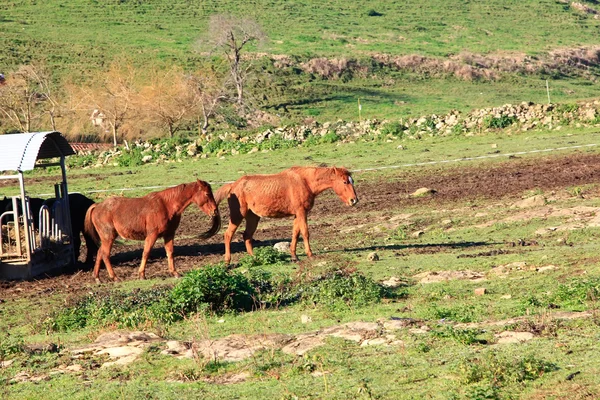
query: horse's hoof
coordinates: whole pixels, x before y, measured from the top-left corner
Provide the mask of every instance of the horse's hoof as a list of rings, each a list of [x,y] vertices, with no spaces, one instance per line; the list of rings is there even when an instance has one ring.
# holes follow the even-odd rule
[[[141,280],[145,280],[146,279],[145,275],[139,275],[139,279]]]
[[[297,258],[293,258],[292,257],[291,262],[296,263],[300,262],[299,261],[299,259]]]
[[[95,278],[95,283],[97,284],[101,284],[101,280],[99,278]]]
[[[114,276],[110,278],[114,281],[112,282],[118,282],[122,281],[116,276]]]

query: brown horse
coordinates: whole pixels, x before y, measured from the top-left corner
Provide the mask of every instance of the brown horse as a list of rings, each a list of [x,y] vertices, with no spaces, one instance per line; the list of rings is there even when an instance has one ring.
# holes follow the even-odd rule
[[[203,212],[212,217],[212,227],[207,231],[199,236],[203,239],[213,236],[220,229],[220,215],[210,185],[203,181],[198,180],[188,184],[183,184],[157,192],[153,192],[141,198],[112,197],[101,203],[94,204],[88,209],[85,220],[85,230],[101,245],[98,251],[93,273],[95,279],[99,283],[99,269],[103,260],[111,279],[118,280],[114,272],[109,259],[111,249],[115,239],[119,236],[128,239],[145,241],[139,273],[140,279],[145,279],[145,268],[150,251],[158,238],[163,237],[168,260],[169,272],[176,277],[180,276],[174,268],[173,255],[173,240],[183,212],[191,203],[195,203]]]
[[[313,254],[310,248],[307,215],[314,205],[314,200],[316,196],[327,189],[333,189],[343,202],[350,206],[355,205],[358,201],[351,176],[348,170],[344,168],[326,167],[293,167],[277,174],[267,175],[255,175],[245,176],[232,183],[224,185],[216,192],[215,199],[218,205],[226,196],[228,200],[230,213],[230,221],[229,226],[224,235],[225,249],[225,262],[229,263],[231,259],[231,240],[242,220],[246,218],[246,229],[243,235],[247,252],[253,256],[252,238],[261,217],[268,217],[279,218],[289,216],[295,216],[290,249],[292,260],[297,262],[296,247],[299,234],[303,235],[306,254],[311,258]]]

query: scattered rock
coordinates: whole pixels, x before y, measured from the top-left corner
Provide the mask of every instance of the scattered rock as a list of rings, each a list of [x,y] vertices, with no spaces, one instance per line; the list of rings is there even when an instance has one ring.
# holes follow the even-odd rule
[[[418,189],[414,192],[410,194],[410,197],[422,197],[432,195],[436,193],[437,191],[433,189],[424,187]]]
[[[370,261],[379,261],[379,257],[377,253],[376,252],[372,252],[367,255],[367,259]]]
[[[396,277],[390,277],[388,280],[382,281],[382,285],[391,288],[396,288],[406,283],[402,280]]]
[[[520,343],[528,341],[534,339],[534,334],[530,332],[520,332],[504,331],[494,336],[497,338],[497,344],[505,344]]]
[[[557,267],[553,265],[548,265],[546,266],[545,266],[537,268],[537,272],[544,272],[553,270],[557,269]]]
[[[485,288],[477,288],[474,290],[474,294],[478,296],[481,296],[486,294],[487,293],[487,289]]]
[[[276,250],[283,253],[289,253],[290,251],[290,242],[278,242],[272,247]]]
[[[433,283],[454,280],[470,280],[476,282],[485,280],[485,277],[483,273],[467,270],[462,271],[430,271],[417,274],[413,276],[416,279],[421,283]]]
[[[415,232],[414,232],[410,235],[414,238],[418,238],[424,234],[426,233],[423,231],[417,231]]]
[[[312,318],[309,316],[303,314],[302,316],[301,314],[301,322],[302,324],[306,324],[312,322]]]
[[[502,294],[501,299],[511,299],[512,297],[512,295],[508,294],[504,295],[503,296]]]
[[[547,200],[544,195],[536,195],[531,197],[530,197],[514,203],[511,206],[511,208],[521,208],[538,207],[543,206],[546,204]]]
[[[8,360],[0,361],[0,368],[4,368],[8,367],[14,363],[14,359],[10,359],[12,360]]]

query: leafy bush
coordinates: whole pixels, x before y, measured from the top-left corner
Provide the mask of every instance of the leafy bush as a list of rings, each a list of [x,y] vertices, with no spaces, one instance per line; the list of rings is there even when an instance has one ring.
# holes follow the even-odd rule
[[[135,289],[130,292],[110,291],[96,291],[74,300],[71,305],[52,314],[46,321],[47,328],[54,331],[64,331],[91,326],[102,326],[110,324],[116,324],[120,327],[132,328],[151,320],[163,321],[168,319],[168,310],[166,301],[167,293],[172,289],[168,286],[158,286],[148,289]]]
[[[501,115],[500,117],[493,117],[489,116],[485,118],[484,123],[484,128],[495,129],[502,129],[507,127],[511,125],[517,121],[517,118],[514,116]]]
[[[399,122],[390,122],[383,125],[380,131],[382,135],[392,135],[400,138],[404,135],[404,131],[408,128]]]
[[[254,249],[254,256],[246,255],[241,258],[238,265],[241,268],[249,269],[254,267],[272,265],[278,265],[284,262],[289,260],[290,256],[277,250],[270,246],[262,247]]]
[[[115,159],[120,167],[131,167],[138,166],[143,164],[143,159],[144,155],[142,152],[143,149],[140,147],[135,147],[130,150],[125,150]]]
[[[580,279],[582,278],[574,279],[564,284],[560,284],[554,296],[553,302],[563,305],[579,309],[586,305],[586,303],[596,301],[600,299],[600,277],[589,277],[591,278]]]
[[[5,360],[7,357],[23,352],[24,348],[24,342],[22,337],[8,334],[5,336],[0,338],[0,360]]]
[[[302,289],[301,298],[305,301],[317,305],[321,305],[333,309],[338,308],[355,307],[359,307],[378,302],[383,298],[385,291],[383,287],[371,279],[357,272],[348,273],[339,270],[330,272],[318,279],[303,285]]]
[[[481,333],[477,330],[471,329],[461,329],[455,328],[451,326],[444,327],[444,328],[432,331],[432,336],[439,338],[449,338],[454,340],[464,345],[481,344],[486,342],[476,337]]]
[[[185,275],[179,283],[174,287],[169,296],[169,302],[174,314],[183,316],[202,311],[220,312],[226,310],[251,310],[254,303],[253,299],[254,291],[247,277],[238,272],[229,271],[224,264],[216,264],[195,270]]]
[[[256,302],[264,307],[276,307],[290,304],[296,302],[300,296],[299,292],[289,276],[282,274],[273,274],[261,268],[254,267],[244,272],[254,289]]]
[[[93,154],[88,154],[84,155],[73,155],[66,158],[66,163],[69,168],[82,168],[95,165],[97,161],[98,157]]]
[[[466,358],[459,363],[458,369],[462,376],[462,380],[467,384],[486,382],[499,386],[506,384],[518,383],[535,380],[543,375],[544,373],[554,371],[558,369],[555,364],[535,357],[531,355],[508,359],[492,351],[481,357],[471,358]]]

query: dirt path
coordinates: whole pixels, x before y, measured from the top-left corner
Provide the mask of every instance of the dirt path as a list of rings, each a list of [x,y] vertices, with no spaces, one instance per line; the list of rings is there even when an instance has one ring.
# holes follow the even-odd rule
[[[357,173],[357,191],[361,201],[355,210],[342,205],[333,193],[327,193],[318,198],[310,217],[311,237],[334,237],[340,230],[332,223],[347,213],[347,222],[356,226],[369,221],[364,212],[400,212],[404,207],[421,205],[434,207],[447,206],[474,200],[488,201],[517,199],[528,190],[538,189],[546,191],[598,183],[600,179],[600,154],[571,154],[544,158],[513,158],[501,163],[487,164],[475,166],[471,164],[427,170],[425,174],[420,169],[402,169],[397,172],[396,179],[385,180],[380,178],[364,182]],[[178,271],[184,272],[206,263],[221,261],[223,252],[222,235],[218,234],[207,241],[195,240],[195,236],[206,228],[208,220],[194,210],[186,212],[176,238],[175,261]],[[0,300],[23,296],[31,297],[58,292],[77,292],[93,284],[89,271],[80,271],[60,276],[43,278],[28,282],[0,282]],[[118,244],[113,248],[115,272],[123,279],[136,279],[141,256],[142,242],[133,244]],[[291,233],[291,220],[265,220],[260,224],[255,238],[269,244],[282,240],[289,240]],[[152,252],[147,269],[148,278],[168,278],[164,249],[160,242]],[[407,196],[420,187],[434,188],[438,192],[432,197],[412,198]],[[238,235],[238,243],[234,243],[233,252],[243,252],[243,246]],[[226,227],[227,213],[222,204],[221,209]]]

